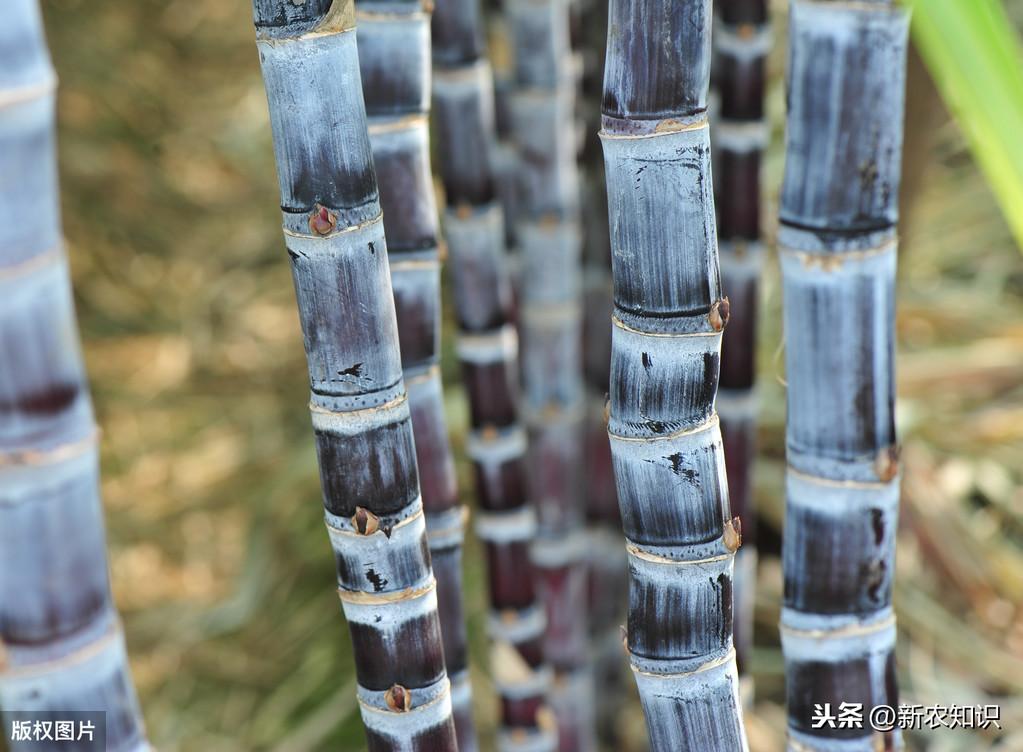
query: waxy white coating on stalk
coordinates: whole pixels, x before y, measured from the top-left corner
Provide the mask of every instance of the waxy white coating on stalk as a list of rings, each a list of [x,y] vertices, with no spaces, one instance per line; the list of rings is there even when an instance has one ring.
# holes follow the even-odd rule
[[[536,533],[537,524],[535,510],[530,507],[523,507],[507,512],[498,512],[490,513],[482,512],[477,514],[475,530],[478,537],[485,541],[497,542],[530,541]]]
[[[13,0],[5,5],[0,32],[0,183],[0,709],[4,712],[104,711],[107,749],[122,752],[149,750],[110,590],[99,482],[98,439],[80,351],[67,262],[61,237],[54,114],[56,79],[45,44],[42,20],[36,0]],[[12,752],[24,748],[12,739]]]
[[[607,177],[615,310],[613,320],[609,433],[624,531],[629,545],[630,603],[626,644],[645,714],[651,749],[657,752],[730,752],[747,749],[732,642],[732,555],[738,546],[729,506],[721,437],[715,407],[722,331],[728,320],[728,304],[721,293],[706,103],[710,59],[711,3],[707,0],[678,3],[667,0],[614,0],[610,3],[607,63],[605,67],[602,139]]]
[[[501,363],[518,352],[518,336],[514,327],[510,325],[505,325],[500,328],[481,334],[464,334],[458,337],[456,344],[456,351],[461,361],[477,364],[484,364]]]
[[[412,428],[413,415],[405,393],[396,314],[380,202],[362,89],[352,1],[309,0],[297,7],[288,0],[254,0],[257,42],[267,93],[281,195],[285,239],[291,262],[309,367],[312,412],[328,528],[336,555],[339,595],[352,637],[362,716],[372,750],[457,749],[438,612],[438,598],[428,550]],[[422,123],[414,119],[391,127],[375,128],[374,138],[391,148],[413,147],[426,141]],[[411,87],[427,86],[422,77],[409,67]],[[430,226],[430,206],[415,218]]]
[[[517,426],[512,428],[497,432],[492,436],[484,437],[477,435],[471,435],[467,442],[467,454],[474,462],[485,463],[501,463],[524,456],[527,448],[527,441],[525,432],[521,427]]]
[[[791,10],[786,174],[781,196],[779,242],[784,288],[788,394],[787,454],[789,465],[784,550],[785,600],[780,623],[786,666],[790,748],[832,752],[861,752],[902,747],[900,732],[874,733],[867,723],[863,729],[812,727],[811,718],[814,704],[861,703],[866,717],[876,704],[898,706],[894,649],[896,632],[891,606],[899,491],[895,419],[894,335],[896,248],[908,14],[886,2],[814,2],[795,0]]]

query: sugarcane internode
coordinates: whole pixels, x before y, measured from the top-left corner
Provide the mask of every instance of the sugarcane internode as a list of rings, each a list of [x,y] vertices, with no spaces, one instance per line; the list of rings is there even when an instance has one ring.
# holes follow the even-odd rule
[[[661,752],[746,750],[732,635],[732,557],[741,540],[729,507],[720,428],[715,410],[721,337],[731,310],[721,291],[706,109],[710,59],[711,4],[708,0],[680,3],[665,0],[611,0],[601,131],[607,177],[614,295],[609,431],[620,507],[629,556],[630,584],[627,648],[646,717],[651,748]]]
[[[894,325],[896,246],[908,15],[890,2],[814,2],[795,0],[790,11],[789,100],[786,170],[781,196],[779,246],[783,278],[788,393],[787,450],[787,503],[783,555],[785,585],[781,632],[786,664],[789,739],[793,749],[861,752],[902,747],[899,731],[813,724],[815,705],[853,703],[866,709],[898,705],[894,651],[896,632],[891,600],[899,493],[894,407]]]
[[[297,5],[290,0],[254,0],[257,44],[268,100],[281,197],[284,230],[302,326],[311,388],[310,406],[320,469],[326,527],[336,560],[338,591],[352,640],[359,700],[371,750],[457,749],[438,603],[438,594],[427,543],[427,520],[413,435],[413,406],[407,397],[381,205],[362,89],[352,1],[309,0]]]

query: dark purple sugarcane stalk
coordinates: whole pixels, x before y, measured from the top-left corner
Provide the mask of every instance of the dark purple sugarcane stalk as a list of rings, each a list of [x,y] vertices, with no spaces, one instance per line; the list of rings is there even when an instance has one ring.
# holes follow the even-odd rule
[[[707,109],[712,13],[710,0],[611,0],[601,130],[607,176],[614,297],[609,431],[619,500],[630,563],[630,593],[627,645],[647,723],[651,748],[657,752],[730,752],[747,749],[732,638],[732,560],[741,540],[729,506],[721,435],[715,408],[722,331],[728,320],[728,302],[721,292],[711,170]]]
[[[307,0],[298,6],[289,0],[254,0],[257,43],[269,105],[287,249],[291,264],[310,375],[312,416],[320,468],[327,529],[336,558],[339,594],[352,639],[359,702],[371,752],[457,750],[438,608],[437,585],[432,571],[418,474],[411,413],[403,379],[398,328],[379,198],[360,77],[353,1]]]
[[[740,520],[744,546],[735,554],[734,627],[737,662],[745,703],[752,703],[752,687],[749,664],[753,643],[753,612],[756,578],[756,520],[753,504],[753,476],[756,428],[756,336],[759,279],[764,257],[760,223],[761,201],[760,179],[762,155],[767,145],[769,132],[764,106],[767,56],[771,45],[767,0],[716,0],[717,23],[714,32],[714,82],[719,98],[719,115],[711,130],[715,157],[715,188],[722,287],[730,302],[730,321],[723,337],[718,405],[724,444],[730,500],[733,512]]]
[[[898,205],[904,112],[908,14],[890,1],[820,2],[796,0],[791,5],[785,178],[781,194],[779,244],[783,281],[788,394],[786,519],[783,543],[784,588],[781,633],[786,665],[789,744],[792,750],[863,752],[901,748],[900,733],[813,723],[815,705],[861,704],[865,719],[876,705],[898,706],[894,654],[896,633],[892,597],[899,486],[895,421],[894,332]]]
[[[548,621],[544,653],[557,676],[551,701],[559,724],[559,750],[591,750],[595,744],[594,698],[585,613],[588,609],[588,559],[583,490],[586,405],[582,377],[582,275],[577,110],[578,67],[571,46],[569,0],[506,0],[505,11],[514,60],[514,86],[510,97],[511,132],[518,156],[517,180],[520,187],[516,233],[521,262],[518,293],[523,370],[523,416],[528,427],[532,468],[530,492],[538,512],[539,532],[533,555]]]
[[[56,155],[55,100],[56,78],[48,55],[40,12],[35,0],[15,0],[5,5],[0,24],[0,223],[0,709],[8,726],[17,710],[30,714],[16,720],[48,721],[67,720],[67,711],[100,711],[104,712],[106,750],[139,752],[149,749],[130,673],[121,626],[111,596],[99,484],[98,435],[79,346],[68,266],[61,233]],[[12,751],[38,748],[35,741],[25,745],[6,733]],[[104,718],[94,718],[96,740]]]
[[[439,359],[441,325],[440,266],[438,243],[439,226],[429,149],[429,115],[431,88],[430,14],[419,0],[358,0],[356,7],[359,52],[370,139],[378,182],[394,293],[405,383],[408,391],[431,558],[438,589],[438,602],[459,752],[472,752],[478,748],[473,720],[462,588],[462,547],[466,509],[459,502],[453,458],[445,418]]]
[[[470,408],[468,451],[473,462],[478,504],[476,532],[485,545],[490,613],[488,628],[492,646],[491,667],[500,701],[498,749],[513,752],[553,751],[558,740],[547,704],[552,675],[545,662],[542,642],[547,619],[537,598],[530,552],[536,533],[536,516],[527,492],[526,436],[518,417],[518,340],[511,320],[511,287],[507,262],[504,220],[491,160],[495,136],[493,76],[485,55],[480,0],[439,0],[433,16],[434,101],[435,132],[446,199],[444,222],[458,329],[457,347]]]

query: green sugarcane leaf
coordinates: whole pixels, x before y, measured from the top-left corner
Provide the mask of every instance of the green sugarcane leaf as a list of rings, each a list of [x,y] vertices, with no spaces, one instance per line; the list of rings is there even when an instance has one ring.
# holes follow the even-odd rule
[[[945,102],[966,134],[972,151],[993,190],[1019,246],[1023,250],[1023,50],[1019,37],[1000,0],[904,0],[913,10],[912,33],[914,41]]]

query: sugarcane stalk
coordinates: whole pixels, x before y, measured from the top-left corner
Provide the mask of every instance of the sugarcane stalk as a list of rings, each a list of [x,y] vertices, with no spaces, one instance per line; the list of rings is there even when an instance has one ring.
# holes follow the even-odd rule
[[[707,0],[611,0],[601,134],[605,157],[611,238],[614,306],[609,430],[619,502],[630,561],[630,597],[626,644],[646,718],[651,750],[746,750],[732,635],[732,558],[741,541],[729,508],[721,435],[715,408],[722,331],[728,319],[728,301],[721,295],[706,109],[711,47],[711,3]]]
[[[460,752],[478,749],[473,719],[462,589],[462,549],[465,508],[460,506],[452,453],[445,420],[439,360],[441,325],[440,264],[438,245],[438,215],[429,155],[429,116],[431,79],[430,12],[419,0],[397,3],[390,0],[358,0],[356,7],[359,57],[371,147],[377,176],[394,293],[404,378],[408,391],[431,558],[436,580],[446,667],[451,685],[452,707]]]
[[[755,512],[753,506],[753,475],[756,428],[756,339],[759,281],[764,257],[760,224],[760,167],[769,132],[764,107],[767,56],[771,45],[767,0],[719,0],[714,35],[714,83],[719,96],[719,114],[712,126],[715,186],[722,288],[730,301],[730,322],[723,336],[718,409],[721,421],[730,501],[733,513],[740,519],[744,546],[736,553],[734,589],[734,637],[743,699],[747,705],[752,704],[752,678],[748,667],[753,645],[753,610],[757,560]]]
[[[899,489],[894,409],[894,324],[896,249],[908,15],[890,2],[794,2],[791,6],[788,77],[789,103],[786,168],[781,197],[779,243],[783,280],[788,392],[787,451],[787,504],[783,552],[785,586],[781,630],[786,666],[789,742],[791,750],[849,751],[901,748],[899,732],[813,724],[814,705],[860,703],[865,719],[876,704],[898,705],[894,658],[895,628],[891,599]]]
[[[586,403],[583,494],[587,522],[589,602],[589,634],[595,686],[599,687],[595,708],[599,740],[608,748],[617,749],[622,743],[618,736],[627,667],[621,644],[620,626],[624,621],[627,601],[628,567],[615,488],[605,406],[610,388],[611,319],[612,309],[611,253],[607,219],[607,198],[599,133],[605,44],[607,37],[607,4],[602,0],[573,3],[573,44],[583,63],[578,111],[581,127],[580,175],[583,254],[583,372]]]
[[[312,415],[328,533],[337,563],[338,592],[351,634],[360,707],[370,750],[457,750],[436,591],[427,542],[409,403],[403,379],[398,330],[379,197],[360,78],[352,0],[309,0],[297,6],[289,0],[254,0],[258,49],[268,101],[281,198],[284,233],[295,287],[310,376]]]
[[[511,129],[518,156],[518,179],[521,187],[516,228],[521,264],[519,291],[524,391],[523,413],[529,434],[532,473],[530,493],[538,512],[539,532],[533,555],[548,621],[544,652],[557,676],[551,701],[559,724],[559,750],[583,750],[595,747],[594,696],[586,619],[588,596],[588,560],[582,487],[585,438],[585,405],[582,372],[582,298],[580,196],[577,159],[579,142],[576,117],[578,66],[571,45],[569,0],[509,0],[504,8],[513,45],[514,85],[511,95]]]
[[[56,78],[48,55],[40,12],[35,0],[15,0],[5,6],[0,32],[0,205],[0,707],[8,730],[15,711],[25,712],[32,721],[67,720],[67,711],[104,711],[106,749],[120,751],[149,749],[126,655],[122,630],[111,595],[99,485],[98,436],[79,346],[67,259],[61,233],[56,155],[55,100]],[[24,744],[7,733],[12,750],[36,748],[34,740]],[[103,719],[95,719],[97,740]]]
[[[470,430],[466,445],[474,466],[479,511],[475,531],[484,544],[487,563],[489,608],[488,630],[492,643],[491,668],[500,701],[498,749],[518,752],[554,750],[557,737],[546,701],[552,678],[541,649],[546,620],[537,599],[529,551],[536,533],[536,517],[526,492],[526,436],[518,417],[518,341],[511,320],[511,287],[506,257],[504,220],[491,161],[495,136],[493,75],[485,57],[480,0],[439,0],[433,16],[434,101],[435,130],[446,202],[443,216],[458,329],[457,349],[470,408]]]

